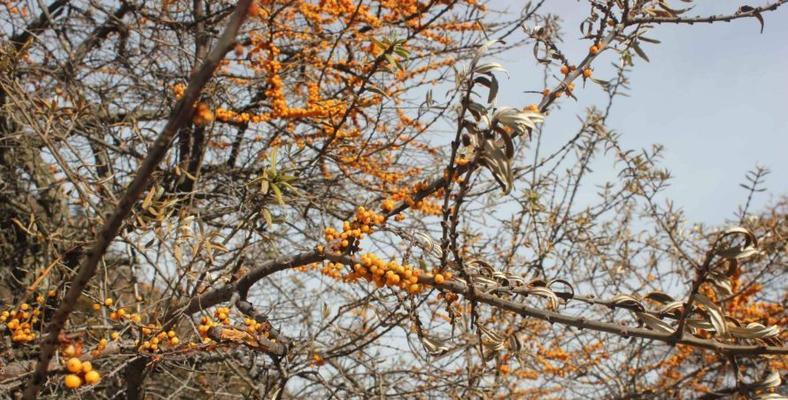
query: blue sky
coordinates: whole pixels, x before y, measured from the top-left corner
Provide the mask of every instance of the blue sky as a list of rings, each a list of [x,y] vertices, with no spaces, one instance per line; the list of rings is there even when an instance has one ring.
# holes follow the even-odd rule
[[[619,98],[615,103],[608,126],[622,135],[622,143],[629,148],[650,147],[653,142],[665,145],[663,165],[669,167],[674,177],[671,186],[665,194],[684,210],[689,221],[718,224],[733,216],[737,206],[745,201],[746,193],[738,184],[744,181],[744,174],[757,164],[768,167],[772,172],[766,179],[767,192],[754,199],[755,209],[788,193],[788,118],[788,43],[788,6],[765,15],[766,25],[762,35],[757,20],[745,19],[727,23],[658,26],[647,36],[662,41],[659,45],[647,44],[643,46],[651,61],[647,63],[638,59],[630,77],[630,97]],[[499,104],[517,106],[539,101],[536,96],[523,94],[523,90],[541,90],[541,77],[528,48],[502,54],[498,59],[513,74],[499,95]],[[576,117],[589,105],[604,105],[605,95],[596,85],[590,84],[581,90],[578,82],[578,103],[564,99],[559,110],[553,110],[546,123],[545,136],[553,136],[557,143],[575,133],[578,124]],[[591,43],[579,40],[578,23],[589,13],[584,3],[566,0],[548,0],[545,9],[564,18],[564,43],[562,48],[572,61],[579,61]],[[690,15],[703,15],[735,12],[736,2],[706,0],[698,3]],[[612,52],[595,65],[595,77],[605,79],[612,76],[606,66],[616,59]],[[524,2],[493,1],[491,8],[501,10],[507,8],[517,13]]]

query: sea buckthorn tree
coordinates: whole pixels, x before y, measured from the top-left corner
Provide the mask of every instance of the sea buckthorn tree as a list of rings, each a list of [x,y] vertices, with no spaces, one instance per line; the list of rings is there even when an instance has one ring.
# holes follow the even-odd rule
[[[525,4],[520,13],[501,13],[502,5],[476,0],[273,0],[207,1],[71,0],[31,1],[3,0],[0,17],[0,396],[11,398],[366,398],[605,398],[609,399],[698,398],[779,399],[784,390],[786,199],[778,199],[764,210],[751,210],[751,199],[764,190],[766,168],[749,172],[737,218],[714,226],[696,225],[661,196],[671,177],[660,148],[627,149],[607,123],[614,101],[623,94],[636,65],[658,41],[649,36],[653,26],[756,20],[761,24],[786,1],[741,6],[726,15],[690,16],[686,4],[661,0],[586,0],[575,3],[588,13],[580,27],[585,54],[571,59],[564,51],[566,26],[539,1]],[[558,146],[541,142],[556,107],[584,96],[591,87],[607,95],[580,118],[575,136]],[[512,88],[502,59],[513,56],[535,60],[533,71],[516,71],[544,77],[536,87]],[[591,161],[609,161],[619,177],[580,201],[594,174]],[[520,104],[501,104],[502,92],[522,93]]]

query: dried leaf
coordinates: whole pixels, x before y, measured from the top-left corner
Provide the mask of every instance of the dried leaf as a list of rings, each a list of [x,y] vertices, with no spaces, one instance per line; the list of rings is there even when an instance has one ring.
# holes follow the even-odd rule
[[[667,303],[675,301],[674,300],[674,298],[667,294],[663,292],[659,291],[655,291],[648,293],[644,298],[649,299],[663,304]]]
[[[640,311],[645,311],[645,307],[639,299],[633,296],[624,294],[619,294],[614,297],[611,301],[612,304],[616,306],[630,309]]]
[[[670,324],[662,320],[657,317],[645,312],[634,312],[650,329],[660,332],[665,333],[672,333],[676,330]]]
[[[709,321],[713,326],[718,335],[723,337],[727,336],[728,332],[726,321],[722,311],[720,308],[704,295],[700,294],[695,294],[695,300],[704,306],[709,316]]]
[[[505,194],[509,193],[513,187],[513,174],[511,166],[511,159],[505,155],[506,153],[502,146],[496,146],[494,141],[486,139],[483,143],[482,153],[479,159],[480,164],[488,168],[497,182],[498,182]]]

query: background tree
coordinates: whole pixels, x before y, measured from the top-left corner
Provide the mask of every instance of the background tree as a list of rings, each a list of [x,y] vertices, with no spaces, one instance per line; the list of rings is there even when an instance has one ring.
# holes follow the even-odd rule
[[[574,61],[564,56],[560,19],[542,11],[543,1],[527,5],[518,16],[500,15],[475,0],[395,1],[90,1],[8,2],[0,10],[4,33],[0,55],[0,300],[0,389],[8,397],[351,398],[779,398],[785,365],[785,198],[758,212],[750,211],[750,200],[764,189],[765,168],[748,173],[740,219],[717,227],[692,226],[672,203],[657,200],[671,173],[659,163],[663,148],[627,149],[606,125],[614,102],[626,89],[634,58],[648,59],[643,47],[656,43],[647,33],[655,24],[689,24],[763,18],[786,1],[740,7],[729,15],[692,17],[667,1],[585,1],[589,16],[580,27],[589,52]],[[586,110],[572,139],[555,148],[542,145],[542,124],[557,105],[582,95],[580,85],[599,85],[607,94],[607,103]],[[532,56],[542,64],[543,87],[523,88],[535,104],[497,104],[507,71],[495,59],[500,53]],[[592,201],[581,201],[595,159],[608,160],[619,171],[618,180],[601,185]],[[615,74],[603,80],[593,75],[595,65],[612,60]]]

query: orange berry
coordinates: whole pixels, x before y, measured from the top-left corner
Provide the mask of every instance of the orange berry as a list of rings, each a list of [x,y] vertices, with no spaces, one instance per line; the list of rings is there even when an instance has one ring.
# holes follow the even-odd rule
[[[87,373],[93,370],[93,368],[91,362],[87,361],[83,362],[82,361],[81,370],[83,373]]]
[[[64,377],[64,383],[67,388],[71,389],[75,389],[79,388],[82,384],[82,381],[80,377],[74,374],[69,374]]]
[[[85,382],[90,385],[97,384],[100,380],[100,375],[97,371],[93,370],[91,370],[85,374]]]
[[[590,51],[591,54],[597,54],[600,50],[599,46],[596,44],[595,44],[591,46],[589,51]]]
[[[73,357],[67,360],[66,367],[69,372],[76,373],[80,372],[82,368],[82,363],[78,358],[74,357]]]
[[[445,279],[443,275],[441,274],[436,274],[434,278],[434,280],[436,284],[440,284],[444,283]]]
[[[569,74],[570,70],[569,66],[567,65],[562,65],[560,69],[560,72],[564,75],[565,75]]]
[[[108,307],[112,306],[114,302],[112,298],[106,298],[104,301],[104,305]]]
[[[592,70],[589,68],[585,68],[583,71],[583,77],[586,78],[590,78],[592,75]]]

